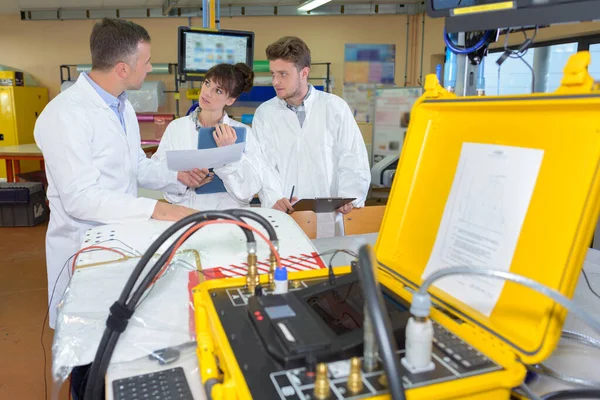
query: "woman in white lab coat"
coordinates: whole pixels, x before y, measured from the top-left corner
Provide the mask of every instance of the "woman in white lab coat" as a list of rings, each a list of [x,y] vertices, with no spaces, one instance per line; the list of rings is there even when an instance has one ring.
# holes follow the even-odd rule
[[[215,127],[213,137],[218,147],[235,144],[237,137],[233,127],[244,127],[246,131],[246,143],[244,155],[240,161],[214,169],[207,177],[200,188],[195,189],[189,188],[183,193],[165,192],[165,199],[170,202],[199,210],[212,210],[247,207],[254,196],[258,193],[263,207],[271,207],[276,201],[269,189],[275,176],[263,167],[263,158],[250,127],[230,118],[224,110],[224,106],[231,106],[243,92],[249,92],[253,85],[254,74],[247,64],[239,63],[234,65],[228,64],[219,64],[210,69],[206,74],[199,98],[199,107],[188,116],[175,120],[169,124],[162,138],[158,149],[152,158],[158,161],[166,162],[166,151],[198,149],[200,127]]]

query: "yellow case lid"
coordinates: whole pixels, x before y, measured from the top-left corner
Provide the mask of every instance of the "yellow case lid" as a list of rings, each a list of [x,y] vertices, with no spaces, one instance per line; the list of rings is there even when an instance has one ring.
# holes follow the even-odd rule
[[[436,241],[446,206],[457,171],[463,143],[489,144],[521,149],[536,149],[543,154],[529,203],[523,212],[524,217],[515,247],[514,256],[508,262],[511,272],[531,278],[572,298],[600,210],[598,166],[600,158],[600,95],[587,71],[591,59],[588,51],[573,55],[567,64],[561,86],[555,93],[505,97],[458,97],[441,88],[435,74],[427,77],[424,94],[413,108],[409,127],[376,246],[378,262],[399,274],[407,285],[413,288],[420,284]],[[550,356],[559,339],[566,311],[541,294],[511,282],[505,282],[490,316],[434,286],[430,290],[432,300],[463,319],[493,334],[512,347],[524,363],[537,363]]]

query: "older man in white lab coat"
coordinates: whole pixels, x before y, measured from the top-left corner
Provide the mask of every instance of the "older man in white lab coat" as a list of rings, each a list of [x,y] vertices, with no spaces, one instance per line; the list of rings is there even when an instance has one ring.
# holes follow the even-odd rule
[[[106,19],[94,26],[90,39],[93,69],[89,74],[82,73],[75,84],[52,100],[39,117],[34,132],[36,142],[43,152],[48,182],[48,196],[51,212],[46,241],[50,327],[55,328],[57,307],[69,281],[72,257],[81,247],[85,230],[103,224],[147,220],[151,218],[166,220],[177,220],[195,212],[187,208],[137,197],[138,186],[156,190],[185,191],[188,186],[195,187],[201,185],[208,171],[197,171],[180,173],[169,171],[165,165],[147,159],[140,145],[139,125],[133,108],[126,98],[126,90],[139,89],[150,69],[150,37],[143,27],[126,21]]]
[[[366,147],[360,131],[351,110],[345,101],[337,96],[317,90],[308,83],[310,68],[310,51],[305,43],[297,37],[284,37],[267,47],[266,53],[272,76],[272,81],[277,96],[258,107],[253,120],[253,129],[269,162],[279,176],[280,184],[279,200],[273,208],[283,211],[293,211],[293,204],[297,199],[323,197],[336,197],[357,198],[353,202],[330,214],[318,214],[317,237],[327,237],[343,235],[343,214],[350,213],[353,207],[363,207],[370,185],[370,172]],[[294,197],[290,203],[289,197],[294,187]]]

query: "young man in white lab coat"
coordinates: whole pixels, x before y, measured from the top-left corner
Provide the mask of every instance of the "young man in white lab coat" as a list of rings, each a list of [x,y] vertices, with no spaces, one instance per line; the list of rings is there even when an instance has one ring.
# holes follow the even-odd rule
[[[267,47],[266,54],[269,61],[273,84],[277,96],[259,106],[253,118],[253,129],[271,166],[279,176],[280,186],[279,200],[273,208],[286,212],[293,211],[293,203],[298,199],[322,197],[336,197],[357,198],[353,202],[330,214],[318,214],[317,237],[343,236],[343,219],[341,214],[347,214],[355,207],[363,207],[370,185],[370,172],[366,147],[360,131],[350,108],[344,100],[335,95],[316,90],[308,81],[311,62],[310,50],[302,40],[296,37],[284,37]],[[289,198],[293,188],[295,192],[291,202]]]
[[[126,98],[126,90],[139,90],[150,68],[150,38],[145,28],[127,21],[105,19],[94,26],[90,39],[93,66],[90,74],[82,73],[75,84],[52,100],[38,118],[34,132],[35,139],[44,156],[48,183],[48,196],[51,212],[46,241],[50,327],[55,328],[57,307],[69,281],[71,258],[81,247],[85,230],[101,224],[141,221],[152,218],[164,220],[177,220],[196,212],[187,208],[137,197],[138,186],[155,190],[185,191],[187,187],[196,187],[202,184],[208,171],[178,172],[169,171],[165,164],[149,160],[141,148],[139,127],[134,109]]]

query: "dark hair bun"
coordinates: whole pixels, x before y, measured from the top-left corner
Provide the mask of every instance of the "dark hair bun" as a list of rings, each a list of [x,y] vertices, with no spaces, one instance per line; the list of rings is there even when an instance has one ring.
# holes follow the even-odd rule
[[[219,85],[226,91],[229,97],[237,98],[244,92],[248,92],[252,89],[254,80],[254,73],[250,67],[244,63],[232,64],[222,63],[212,67],[205,75],[205,79],[216,82]]]
[[[243,88],[240,92],[250,92],[253,86],[254,82],[254,77],[255,75],[251,68],[245,63],[236,63],[234,68],[241,76],[244,83]]]

